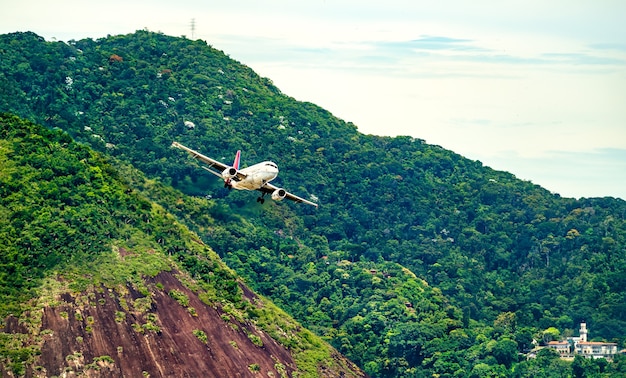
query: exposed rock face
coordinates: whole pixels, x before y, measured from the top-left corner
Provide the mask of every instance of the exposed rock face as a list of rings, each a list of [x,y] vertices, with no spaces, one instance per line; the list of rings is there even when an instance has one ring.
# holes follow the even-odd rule
[[[145,282],[150,295],[143,295],[131,286],[113,289],[103,287],[77,296],[62,293],[60,304],[44,307],[40,326],[41,353],[26,370],[26,376],[145,377],[272,377],[291,376],[297,367],[290,352],[252,324],[243,324],[217,306],[213,307],[202,302],[197,295],[182,284],[173,272],[163,272]],[[335,355],[338,371],[320,371],[322,376],[341,376],[355,372],[345,371],[346,362],[341,355]],[[5,322],[5,333],[25,333],[25,329],[14,319]],[[11,376],[7,369],[1,368],[0,375]],[[246,289],[245,295],[249,300],[254,294]]]

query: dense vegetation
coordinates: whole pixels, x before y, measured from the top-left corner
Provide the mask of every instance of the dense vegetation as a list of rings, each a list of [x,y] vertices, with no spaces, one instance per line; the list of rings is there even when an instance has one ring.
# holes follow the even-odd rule
[[[189,226],[250,284],[331,343],[374,376],[416,376],[436,374],[443,376],[525,376],[569,374],[584,362],[564,363],[546,351],[537,360],[525,361],[519,357],[548,327],[556,327],[565,336],[573,334],[583,319],[590,325],[591,337],[618,342],[622,348],[626,339],[626,201],[612,198],[571,199],[552,194],[538,186],[411,137],[390,138],[359,134],[354,125],[341,121],[313,104],[296,102],[249,69],[203,43],[140,30],[132,35],[51,43],[29,32],[0,36],[0,110],[9,111],[52,128],[60,128],[80,142],[117,159],[126,179]],[[315,194],[321,205],[319,209],[280,203],[255,204],[253,194],[228,191],[179,151],[169,147],[173,139],[212,156],[230,158],[236,149],[244,150],[244,164],[271,157],[281,168],[280,182],[299,195]],[[605,374],[624,371],[623,360],[610,365],[587,366]],[[146,180],[126,164],[132,164],[152,179]],[[183,196],[167,184],[188,194]]]
[[[0,232],[0,330],[4,330],[4,319],[10,314],[26,323],[41,324],[41,300],[30,301],[47,294],[51,285],[69,285],[69,290],[79,292],[103,285],[110,288],[131,285],[146,296],[144,277],[155,277],[159,272],[175,269],[193,278],[193,291],[201,291],[202,300],[242,321],[254,323],[291,351],[302,376],[315,376],[319,366],[328,367],[332,350],[267,300],[261,308],[244,299],[237,275],[222,262],[218,256],[160,206],[153,203],[129,187],[116,170],[102,156],[85,146],[77,144],[63,131],[46,129],[10,115],[0,114],[0,214],[2,221]],[[19,375],[24,373],[24,364],[32,362],[32,356],[40,353],[41,344],[25,345],[40,331],[35,329],[31,335],[0,333],[0,365]],[[120,248],[132,251],[132,255],[120,260]]]
[[[68,135],[61,131],[50,131],[10,116],[1,116],[0,129],[4,138],[0,141],[1,187],[2,193],[0,205],[4,221],[0,233],[1,252],[0,257],[0,313],[4,317],[9,313],[20,314],[20,303],[36,294],[36,289],[49,272],[81,266],[96,261],[103,255],[108,259],[113,244],[132,245],[136,233],[141,234],[158,248],[176,256],[192,274],[204,270],[221,279],[215,281],[215,291],[220,293],[220,299],[236,303],[242,299],[234,274],[224,266],[186,253],[192,244],[182,227],[163,211],[122,183],[116,170],[88,148],[74,143]]]

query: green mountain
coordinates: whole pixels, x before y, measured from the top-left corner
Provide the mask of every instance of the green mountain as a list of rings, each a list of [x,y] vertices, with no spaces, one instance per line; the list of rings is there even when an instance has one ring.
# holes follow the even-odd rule
[[[51,131],[13,116],[3,115],[0,119],[0,169],[2,226],[0,238],[0,376],[90,376],[109,377],[132,376],[192,376],[217,377],[261,374],[269,376],[363,376],[362,372],[327,344],[302,327],[268,300],[253,293],[202,241],[162,208],[138,194],[102,156],[74,142],[63,131]]]
[[[552,326],[564,336],[575,334],[580,321],[588,322],[590,337],[618,342],[622,348],[626,339],[626,262],[625,201],[612,198],[566,199],[508,173],[494,170],[442,148],[411,137],[390,138],[359,134],[355,126],[312,104],[295,101],[253,71],[202,42],[141,31],[132,34],[93,40],[48,43],[33,33],[17,33],[0,36],[0,108],[53,129],[58,127],[82,144],[115,158],[128,184],[178,217],[256,290],[266,296],[374,376],[485,376],[491,374],[529,376],[539,365],[545,372],[572,369],[571,364],[560,365],[549,355],[528,363],[518,356]],[[272,158],[282,170],[277,183],[302,196],[316,195],[320,209],[284,203],[256,204],[251,193],[229,192],[180,151],[169,147],[174,140],[229,162],[237,149],[243,149],[243,164]],[[146,181],[133,167],[149,177]]]

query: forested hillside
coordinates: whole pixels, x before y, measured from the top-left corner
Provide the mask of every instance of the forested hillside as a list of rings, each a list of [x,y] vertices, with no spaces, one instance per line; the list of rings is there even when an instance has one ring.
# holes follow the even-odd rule
[[[549,354],[528,362],[517,354],[530,349],[533,337],[541,341],[544,330],[554,326],[564,335],[572,335],[584,319],[595,338],[618,342],[622,348],[626,339],[626,201],[612,198],[570,199],[559,196],[509,173],[496,171],[442,148],[411,137],[390,138],[359,134],[355,126],[312,104],[295,101],[248,68],[202,42],[138,30],[135,34],[92,40],[48,42],[30,32],[0,36],[0,109],[66,132],[80,142],[117,159],[131,185],[160,204],[192,229],[255,289],[263,293],[374,376],[470,376],[505,375],[530,376],[539,369],[556,375],[573,367]],[[173,140],[229,162],[237,149],[242,149],[244,166],[267,158],[276,161],[282,171],[276,183],[304,197],[313,195],[320,201],[319,209],[288,203],[257,204],[252,193],[230,192],[179,150],[169,148]],[[142,179],[128,164],[144,172],[151,180]],[[181,197],[169,185],[188,194]]]
[[[253,376],[258,373],[268,376],[364,376],[359,369],[268,301],[250,291],[213,251],[163,209],[136,192],[105,159],[85,146],[77,145],[65,132],[48,130],[13,116],[0,115],[0,214],[2,221],[0,232],[0,376],[88,376],[109,377],[132,376]]]

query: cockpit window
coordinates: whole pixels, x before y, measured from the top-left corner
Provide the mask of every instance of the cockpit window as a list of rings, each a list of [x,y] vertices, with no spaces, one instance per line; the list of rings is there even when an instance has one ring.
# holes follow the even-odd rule
[[[273,167],[273,168],[278,169],[277,165],[273,163],[269,162],[264,165],[268,166]]]

